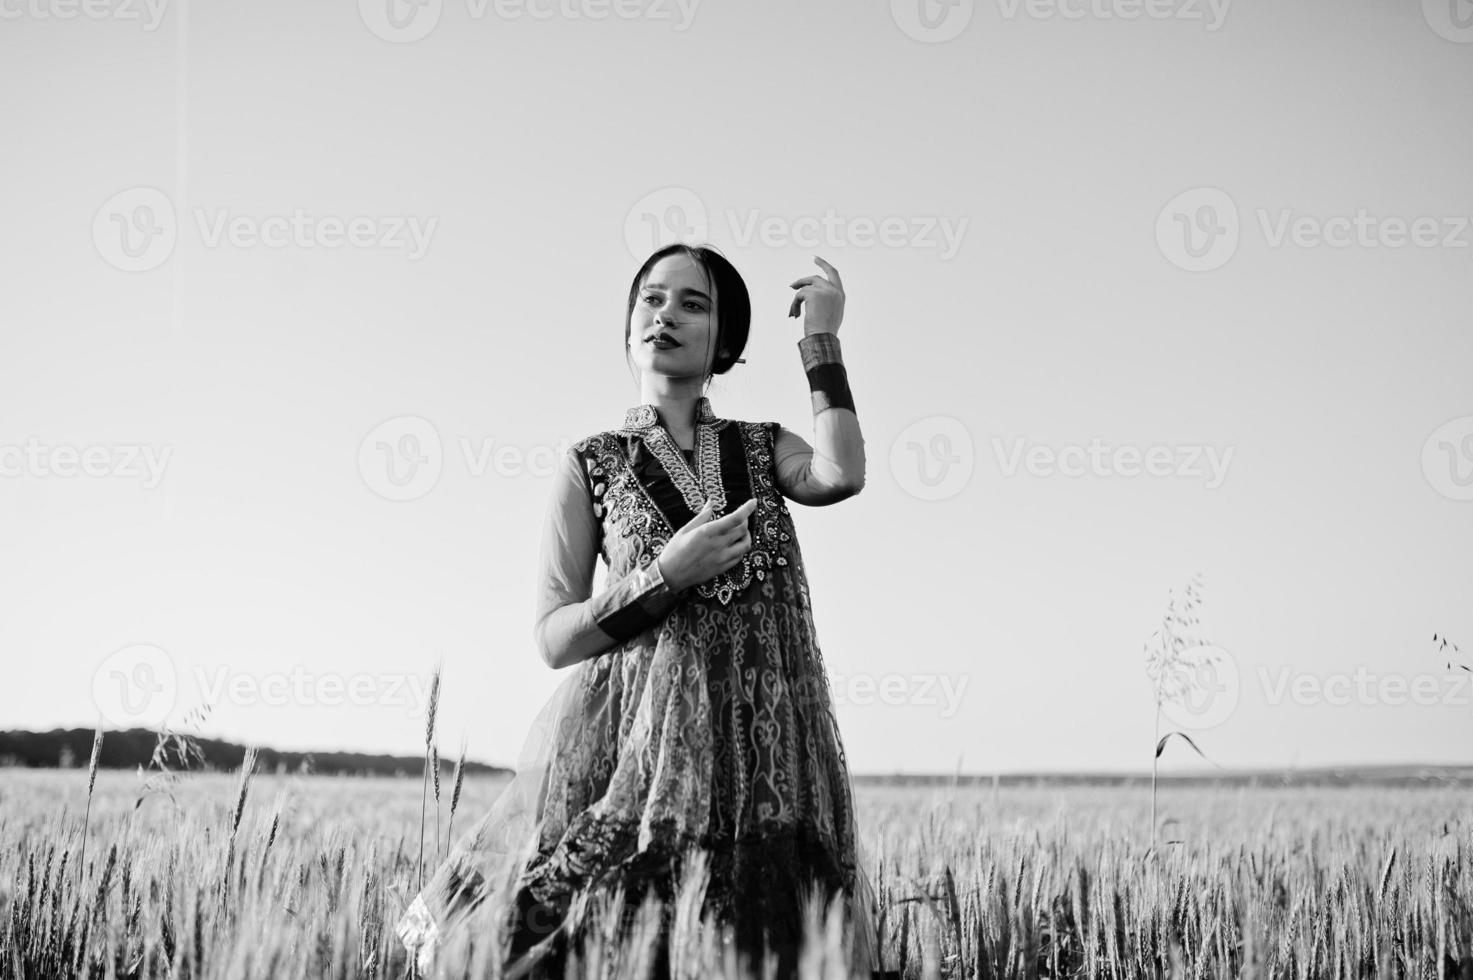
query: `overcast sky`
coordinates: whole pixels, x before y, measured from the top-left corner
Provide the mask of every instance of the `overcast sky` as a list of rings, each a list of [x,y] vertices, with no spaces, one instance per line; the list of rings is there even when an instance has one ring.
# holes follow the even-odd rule
[[[0,320],[0,728],[153,724],[214,698],[204,733],[284,748],[417,752],[425,682],[442,659],[441,751],[509,763],[538,707],[563,677],[542,665],[531,639],[535,560],[553,456],[579,437],[615,426],[638,397],[620,351],[628,281],[647,252],[676,237],[716,244],[745,275],[755,311],[746,361],[710,389],[717,414],[813,431],[787,286],[821,255],[839,268],[849,297],[840,336],[869,459],[864,493],[829,509],[792,506],[851,767],[855,772],[1145,769],[1157,724],[1142,646],[1193,573],[1201,573],[1201,636],[1220,658],[1168,717],[1225,767],[1469,760],[1473,691],[1433,633],[1473,651],[1473,228],[1473,11],[1466,0],[1045,0],[844,2],[363,0],[358,3],[0,0],[0,82],[4,82]]]

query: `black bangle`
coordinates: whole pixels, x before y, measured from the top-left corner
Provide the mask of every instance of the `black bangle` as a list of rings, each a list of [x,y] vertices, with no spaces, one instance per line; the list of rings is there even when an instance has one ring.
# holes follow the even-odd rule
[[[830,407],[840,407],[854,411],[854,403],[847,379],[847,371],[842,361],[842,352],[837,334],[822,332],[805,336],[798,344],[811,392],[814,415]]]
[[[818,365],[809,369],[807,375],[815,414],[832,407],[845,408],[854,411],[855,407],[847,379],[847,372],[843,364],[831,363]]]

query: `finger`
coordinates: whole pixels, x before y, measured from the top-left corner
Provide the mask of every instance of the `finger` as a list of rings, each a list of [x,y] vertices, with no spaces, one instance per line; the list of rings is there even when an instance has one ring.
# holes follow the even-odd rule
[[[825,272],[833,284],[841,290],[843,290],[842,281],[836,268],[822,258],[815,255],[814,260]]]
[[[751,509],[739,508],[730,514],[709,525],[706,531],[718,545],[730,545],[743,535],[748,533],[748,519]]]
[[[756,505],[755,499],[749,499],[735,509],[730,513],[711,522],[711,526],[719,532],[724,532],[730,529],[744,526],[746,519],[753,511]]]
[[[795,295],[790,305],[789,317],[798,317],[803,301],[803,296],[801,292]]]
[[[711,516],[714,512],[713,507],[713,502],[708,500],[684,527],[691,528],[705,525],[711,520]]]
[[[790,283],[790,287],[795,288],[802,286],[828,286],[833,284],[822,276],[815,275],[800,278]]]
[[[751,537],[747,527],[744,523],[733,530],[718,535],[715,542],[719,545],[729,547],[741,545],[744,541],[750,544]]]

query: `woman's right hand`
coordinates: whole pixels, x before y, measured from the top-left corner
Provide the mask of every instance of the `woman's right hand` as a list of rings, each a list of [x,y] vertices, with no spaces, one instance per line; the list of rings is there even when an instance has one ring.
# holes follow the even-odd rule
[[[748,518],[757,505],[754,499],[749,499],[729,514],[719,518],[713,518],[711,501],[707,502],[692,520],[678,530],[668,541],[657,559],[658,567],[669,590],[678,592],[693,585],[704,582],[738,563],[751,546]]]

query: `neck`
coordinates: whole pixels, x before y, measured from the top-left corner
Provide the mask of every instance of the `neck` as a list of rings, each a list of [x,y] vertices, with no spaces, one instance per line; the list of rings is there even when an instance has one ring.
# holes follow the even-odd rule
[[[655,408],[660,420],[672,435],[684,436],[694,432],[698,404],[703,395],[699,382],[693,380],[646,376],[641,383],[641,404],[650,404]]]

